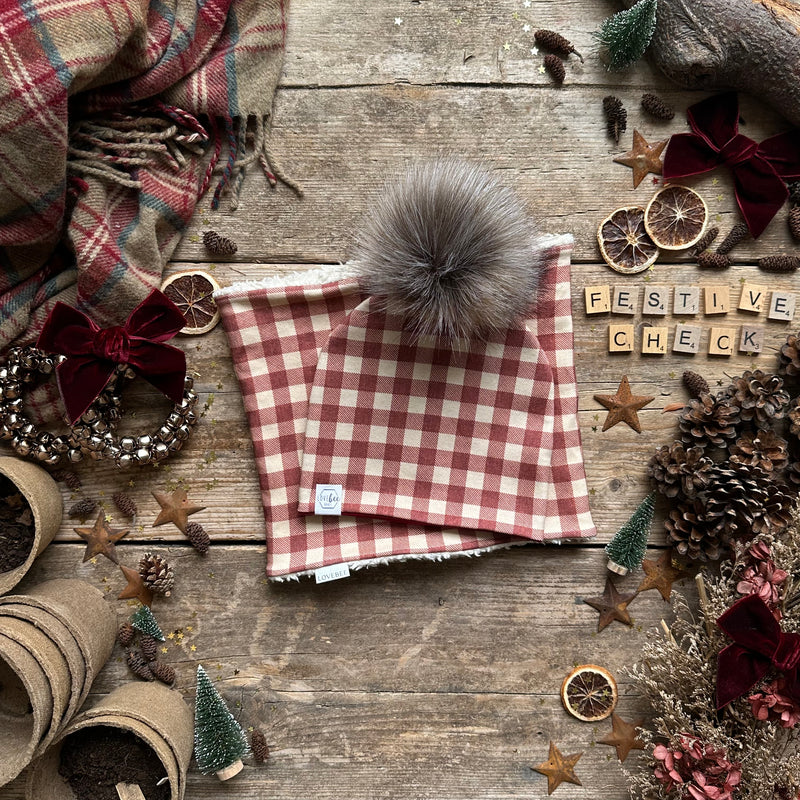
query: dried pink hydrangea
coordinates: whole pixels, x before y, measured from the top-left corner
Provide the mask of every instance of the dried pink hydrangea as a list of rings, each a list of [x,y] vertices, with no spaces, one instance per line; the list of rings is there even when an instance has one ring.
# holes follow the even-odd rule
[[[784,570],[777,568],[771,557],[770,545],[763,541],[759,541],[750,547],[746,553],[745,567],[736,587],[737,592],[742,595],[758,594],[769,607],[779,621],[782,615],[777,607],[780,600],[780,587],[786,580],[788,575]]]
[[[800,721],[800,705],[790,696],[785,693],[786,685],[786,679],[781,675],[759,691],[748,697],[754,717],[761,721],[770,721],[777,722],[782,728],[793,729]]]
[[[681,734],[668,745],[660,744],[656,745],[653,752],[655,763],[653,770],[656,778],[665,788],[667,793],[680,786],[681,797],[693,800],[733,800],[736,789],[741,780],[741,764],[729,761],[725,750],[703,742],[698,737],[688,734]]]

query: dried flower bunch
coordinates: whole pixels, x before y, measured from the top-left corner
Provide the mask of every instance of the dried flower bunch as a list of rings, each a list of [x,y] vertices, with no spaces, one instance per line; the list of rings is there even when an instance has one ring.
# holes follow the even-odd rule
[[[800,795],[800,699],[793,668],[785,675],[772,663],[760,680],[720,711],[717,700],[720,652],[732,642],[716,623],[720,617],[752,594],[760,598],[778,622],[783,635],[800,633],[800,516],[795,512],[790,526],[779,536],[766,535],[736,546],[734,559],[723,564],[717,576],[700,575],[697,579],[700,590],[700,613],[694,613],[684,595],[674,591],[672,601],[677,620],[662,640],[650,639],[645,645],[641,660],[629,672],[636,687],[649,699],[654,717],[640,737],[646,744],[647,766],[637,773],[627,772],[633,796],[671,800],[794,800]]]
[[[698,561],[717,561],[729,554],[734,543],[752,538],[753,534],[780,533],[789,523],[800,485],[800,338],[791,334],[781,350],[778,375],[756,370],[734,378],[730,385],[714,393],[700,374],[690,373],[684,380],[691,397],[679,415],[679,437],[671,444],[658,448],[648,464],[648,473],[657,490],[673,502],[666,521],[667,541],[675,547],[679,555]]]

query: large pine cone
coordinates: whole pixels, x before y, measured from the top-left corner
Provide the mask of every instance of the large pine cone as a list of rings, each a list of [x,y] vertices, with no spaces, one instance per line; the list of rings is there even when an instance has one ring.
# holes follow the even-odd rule
[[[678,441],[669,446],[663,446],[657,449],[648,465],[648,474],[653,480],[658,491],[670,498],[679,497],[683,499],[692,499],[708,484],[708,472],[713,465],[711,459],[705,456],[703,448],[699,447],[687,448],[682,442]]]
[[[728,548],[729,542],[725,526],[717,519],[708,520],[702,501],[696,499],[687,503],[680,503],[671,510],[665,522],[668,543],[674,547],[680,555],[699,561],[718,561]]]
[[[153,591],[169,597],[174,584],[174,572],[172,568],[164,558],[155,554],[149,552],[144,554],[139,563],[139,572],[142,577],[145,584]]]
[[[737,437],[736,427],[740,422],[740,411],[737,405],[732,404],[727,396],[717,396],[705,394],[698,398],[690,400],[681,413],[679,425],[683,442],[690,447],[696,446],[703,448],[709,446],[727,448],[731,440]]]
[[[779,355],[779,364],[778,373],[783,376],[787,376],[793,378],[800,376],[800,335],[790,334],[781,349]]]
[[[759,467],[767,473],[772,473],[784,469],[788,461],[788,442],[771,430],[762,430],[755,432],[744,432],[731,449],[730,461],[736,463]]]
[[[735,379],[729,388],[731,403],[739,407],[742,422],[751,422],[760,428],[770,428],[775,420],[782,419],[785,415],[790,398],[788,393],[783,388],[783,379],[777,375],[758,370],[747,371],[741,376]]]

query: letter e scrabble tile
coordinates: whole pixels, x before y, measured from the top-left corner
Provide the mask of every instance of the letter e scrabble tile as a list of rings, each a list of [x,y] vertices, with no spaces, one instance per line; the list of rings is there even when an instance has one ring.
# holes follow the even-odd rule
[[[678,323],[675,328],[672,352],[692,354],[698,353],[700,349],[702,333],[702,327]]]
[[[635,286],[614,286],[613,290],[612,309],[612,313],[631,315],[635,314],[636,306],[638,302],[639,292],[639,288]]]
[[[725,314],[730,310],[730,290],[728,286],[720,285],[718,286],[708,286],[704,287],[704,310],[706,315]]]
[[[676,286],[674,289],[673,310],[673,315],[694,315],[699,314],[700,288],[696,286],[688,286],[680,287]]]
[[[595,286],[589,286],[585,287],[585,298],[586,314],[592,314],[605,313],[610,311],[610,287],[607,285],[599,285]]]
[[[741,329],[739,347],[739,351],[743,353],[754,354],[762,352],[763,346],[764,332],[761,327],[749,326],[744,325]]]
[[[781,291],[773,291],[772,294],[768,314],[768,319],[779,321],[791,321],[794,317],[796,301],[794,293]]]
[[[729,356],[733,355],[736,330],[731,328],[712,327],[710,332],[709,345],[709,355],[724,356]]]
[[[763,309],[766,300],[768,289],[760,285],[746,283],[742,286],[742,290],[738,309],[749,312],[760,313]]]
[[[629,324],[610,324],[608,329],[609,335],[608,349],[610,353],[621,352],[632,352],[634,343],[634,326]]]
[[[668,327],[652,327],[644,327],[642,330],[642,354],[657,354],[661,355],[666,353],[667,349],[668,331]]]
[[[644,315],[655,316],[663,316],[667,314],[668,299],[670,291],[668,287],[660,286],[646,286],[644,294],[642,312]]]

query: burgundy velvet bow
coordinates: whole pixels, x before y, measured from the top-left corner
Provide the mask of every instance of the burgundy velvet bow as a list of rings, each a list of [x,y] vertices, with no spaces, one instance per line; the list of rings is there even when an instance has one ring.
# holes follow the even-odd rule
[[[676,134],[671,137],[663,162],[663,178],[669,180],[703,173],[725,164],[733,171],[737,203],[753,237],[759,236],[787,199],[788,191],[783,179],[800,177],[800,131],[794,130],[769,138],[759,144],[738,132],[739,111],[736,93],[730,92],[710,97],[690,107],[686,112],[693,133]]]
[[[162,343],[174,336],[186,323],[181,311],[160,291],[155,290],[133,310],[124,325],[101,329],[84,313],[61,302],[57,303],[48,317],[38,339],[37,347],[47,352],[60,354],[68,357],[56,369],[58,385],[71,425],[79,418],[103,390],[119,364],[126,364],[176,403],[182,399],[186,369],[185,353],[177,348]]]
[[[740,599],[717,620],[717,625],[735,641],[719,652],[718,661],[716,702],[719,709],[746,693],[772,669],[780,671],[786,678],[787,692],[800,703],[800,634],[783,632],[769,608],[756,593]]]

